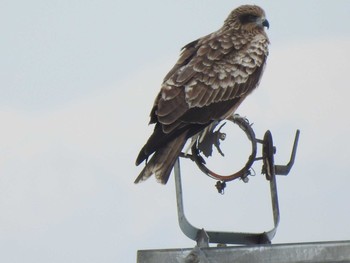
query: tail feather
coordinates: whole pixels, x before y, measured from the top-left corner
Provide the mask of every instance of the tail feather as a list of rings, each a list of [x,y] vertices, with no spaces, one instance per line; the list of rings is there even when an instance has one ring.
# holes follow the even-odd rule
[[[156,178],[159,183],[166,184],[169,178],[172,169],[183,147],[186,142],[186,138],[187,132],[184,132],[179,136],[162,147],[157,150],[141,172],[134,182],[136,184],[149,178],[154,173]]]

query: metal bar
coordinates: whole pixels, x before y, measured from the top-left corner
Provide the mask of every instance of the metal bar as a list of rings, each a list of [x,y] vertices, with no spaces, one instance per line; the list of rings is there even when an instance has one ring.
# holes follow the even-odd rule
[[[268,235],[272,236],[276,233],[275,228],[272,231],[261,233],[228,232],[214,231],[209,231],[205,230],[209,238],[210,243],[236,244],[260,244],[271,243]],[[183,201],[183,196],[181,180],[180,165],[179,158],[174,165],[175,181],[177,201],[178,217],[179,224],[180,228],[185,235],[191,239],[197,242],[198,233],[202,230],[194,226],[188,221],[185,215]]]
[[[201,248],[200,252],[204,254],[206,259],[210,262],[230,263],[234,262],[247,263],[299,263],[303,262],[314,263],[350,263],[350,241],[336,241],[334,242],[322,242],[302,243],[267,245],[224,247],[219,248],[215,247],[207,248]],[[137,263],[156,263],[161,262],[174,263],[185,262],[186,258],[192,250],[192,248],[187,248],[183,249],[146,250],[137,251]]]
[[[182,189],[181,178],[180,166],[180,162],[179,158],[178,158],[174,166],[175,181],[176,191],[177,205],[178,215],[178,219],[180,228],[184,234],[188,237],[193,240],[196,240],[199,229],[190,224],[186,217],[184,212],[183,199]]]
[[[270,241],[272,240],[275,235],[276,234],[280,219],[279,205],[278,198],[277,185],[276,180],[276,176],[274,173],[271,177],[270,184],[271,199],[273,214],[274,225],[273,229],[272,229],[266,233],[267,236]]]
[[[290,159],[289,163],[286,165],[275,165],[275,173],[278,175],[288,175],[288,174],[293,166],[295,160],[298,143],[299,140],[300,130],[297,130],[295,135],[295,139],[294,142]]]

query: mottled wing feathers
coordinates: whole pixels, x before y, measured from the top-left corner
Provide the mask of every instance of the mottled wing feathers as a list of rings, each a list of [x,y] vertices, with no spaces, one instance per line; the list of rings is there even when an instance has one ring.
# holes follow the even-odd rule
[[[192,109],[199,108],[204,108],[214,103],[232,100],[246,96],[256,87],[259,81],[265,60],[264,50],[259,47],[259,40],[255,42],[253,41],[241,40],[240,36],[234,36],[229,39],[229,34],[218,34],[214,33],[201,39],[195,41],[184,47],[181,57],[177,63],[164,80],[159,96],[158,96],[151,114],[151,119],[158,120],[163,126],[164,133],[168,133],[179,126],[182,121],[198,123],[195,118],[191,120],[188,117]],[[200,118],[206,118],[206,121],[215,120],[218,118],[218,112],[214,112],[203,110],[209,114]]]
[[[242,54],[242,59],[235,58],[238,54],[235,48],[240,48],[239,44],[231,45],[222,40],[217,40],[218,36],[216,38],[202,39],[192,42],[183,48],[182,55],[177,63],[164,80],[161,90],[157,97],[151,113],[151,119],[150,123],[157,123],[154,133],[146,144],[144,148],[137,159],[137,165],[145,159],[162,145],[174,138],[191,127],[191,132],[188,133],[188,137],[192,136],[214,120],[219,120],[224,118],[237,108],[241,102],[258,84],[263,68],[265,61],[265,56],[261,60],[255,59],[255,64],[250,63],[253,58],[245,58]],[[209,52],[208,50],[215,50],[219,48],[223,49],[220,56],[217,54]],[[211,66],[209,68],[204,66],[203,70],[197,65],[202,64]],[[246,61],[247,66],[242,66],[243,60]],[[183,71],[187,72],[185,79]],[[256,49],[253,47],[248,47],[252,50]],[[193,124],[199,124],[192,127]],[[251,56],[255,57],[255,53]],[[204,46],[206,50],[204,53]]]

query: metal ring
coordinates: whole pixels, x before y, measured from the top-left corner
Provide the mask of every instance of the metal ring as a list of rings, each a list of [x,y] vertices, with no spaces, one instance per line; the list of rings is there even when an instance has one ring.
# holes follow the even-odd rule
[[[250,173],[250,169],[252,165],[256,159],[257,149],[257,141],[253,130],[247,119],[243,118],[238,115],[235,115],[230,118],[226,119],[232,122],[240,127],[244,131],[251,143],[252,151],[245,166],[237,172],[227,176],[218,174],[219,173],[214,172],[207,167],[203,162],[203,158],[200,154],[200,152],[197,147],[198,141],[194,143],[191,149],[192,153],[193,159],[202,172],[214,179],[219,180],[224,182],[231,181],[238,178],[242,178],[245,179]]]

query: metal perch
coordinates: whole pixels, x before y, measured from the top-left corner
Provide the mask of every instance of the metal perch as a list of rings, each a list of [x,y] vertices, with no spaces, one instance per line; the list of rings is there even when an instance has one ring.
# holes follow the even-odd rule
[[[275,175],[287,175],[291,169],[294,163],[300,132],[298,129],[296,132],[290,160],[287,165],[275,165],[274,160],[274,156],[276,149],[273,143],[272,135],[270,131],[266,131],[263,140],[257,139],[253,130],[247,119],[236,115],[228,120],[240,127],[245,133],[251,143],[251,153],[244,167],[237,172],[227,176],[218,174],[206,167],[205,162],[201,154],[202,153],[206,156],[211,156],[213,144],[218,149],[219,153],[223,155],[219,147],[219,140],[223,140],[226,135],[220,131],[223,126],[222,124],[216,132],[214,127],[208,132],[207,139],[194,143],[192,147],[192,155],[182,155],[182,157],[187,157],[194,161],[203,173],[214,179],[218,180],[216,184],[218,191],[222,193],[228,182],[241,177],[245,182],[250,173],[250,169],[255,161],[263,160],[262,170],[270,184],[271,197],[274,227],[268,231],[260,233],[227,232],[215,231],[208,231],[194,226],[187,220],[184,210],[179,158],[174,167],[176,188],[178,217],[180,227],[183,233],[188,237],[202,244],[203,240],[197,237],[202,236],[204,230],[208,237],[208,243],[237,244],[266,244],[270,243],[276,233],[280,218],[278,200],[276,180]],[[257,143],[262,144],[262,157],[256,157],[257,153]]]

